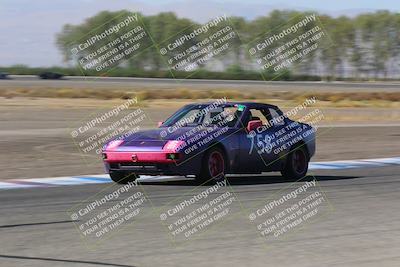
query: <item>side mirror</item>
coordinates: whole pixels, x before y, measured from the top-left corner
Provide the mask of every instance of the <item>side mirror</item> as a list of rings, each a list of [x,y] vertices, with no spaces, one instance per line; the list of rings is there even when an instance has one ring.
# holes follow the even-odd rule
[[[262,126],[262,121],[260,120],[253,120],[249,121],[246,130],[247,128],[247,132],[251,132],[252,130],[256,130],[257,128]]]
[[[159,121],[158,123],[158,127],[160,127],[163,123],[163,121]]]

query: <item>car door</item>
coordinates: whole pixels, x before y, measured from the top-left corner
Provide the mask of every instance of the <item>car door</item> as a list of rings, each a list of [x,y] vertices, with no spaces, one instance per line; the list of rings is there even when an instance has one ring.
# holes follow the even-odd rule
[[[267,117],[268,122],[268,126],[260,134],[259,132],[260,137],[256,137],[262,142],[258,142],[261,152],[260,154],[265,164],[266,170],[280,170],[281,161],[287,153],[288,149],[285,145],[285,139],[287,132],[285,128],[286,124],[286,119],[281,111],[272,107],[268,107],[263,110],[264,115]]]
[[[269,170],[272,166],[271,164],[275,162],[278,157],[277,155],[273,154],[270,145],[273,138],[273,133],[276,128],[271,126],[269,122],[269,110],[266,108],[250,108],[243,121],[243,129],[240,136],[241,172],[256,173]],[[262,122],[262,126],[258,127],[256,130],[249,132],[246,129],[247,123],[251,120],[259,120]],[[281,127],[279,124],[275,127]]]

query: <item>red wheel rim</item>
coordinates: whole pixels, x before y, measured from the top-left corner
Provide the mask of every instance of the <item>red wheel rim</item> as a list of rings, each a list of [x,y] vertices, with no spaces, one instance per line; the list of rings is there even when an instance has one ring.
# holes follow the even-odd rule
[[[212,152],[209,158],[208,163],[209,172],[213,178],[214,177],[224,174],[224,159],[221,153],[217,151],[213,151],[215,152]]]
[[[296,172],[299,173],[299,174],[304,172],[306,168],[306,156],[303,150],[299,149],[295,151],[294,151],[292,159],[293,159],[293,167]]]

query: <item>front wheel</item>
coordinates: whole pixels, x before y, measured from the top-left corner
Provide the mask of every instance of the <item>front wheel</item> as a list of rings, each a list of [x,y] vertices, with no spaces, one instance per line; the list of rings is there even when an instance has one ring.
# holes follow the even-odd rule
[[[134,173],[132,173],[116,172],[115,171],[109,173],[111,179],[115,182],[121,184],[125,184],[129,182],[134,182],[138,177],[139,176]]]
[[[297,180],[304,177],[307,173],[308,169],[309,158],[305,148],[303,147],[297,147],[292,151],[290,152],[286,160],[286,163],[284,169],[280,171],[282,175],[285,179],[292,180]]]
[[[195,178],[199,181],[204,182],[211,180],[215,182],[223,181],[225,179],[226,167],[226,162],[225,155],[222,149],[218,148],[219,147],[215,147],[207,150],[203,157],[201,173]]]

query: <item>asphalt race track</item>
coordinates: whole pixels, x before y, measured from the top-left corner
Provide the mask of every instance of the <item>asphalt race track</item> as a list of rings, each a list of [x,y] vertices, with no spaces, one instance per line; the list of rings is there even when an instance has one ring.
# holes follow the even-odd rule
[[[267,242],[258,236],[255,226],[250,224],[246,211],[227,218],[219,225],[194,240],[190,239],[182,243],[171,241],[170,235],[161,222],[159,211],[171,206],[166,204],[196,188],[205,189],[210,185],[199,185],[190,180],[178,180],[158,182],[140,182],[140,190],[145,190],[151,205],[145,206],[146,213],[132,224],[92,247],[79,233],[67,212],[73,207],[86,199],[108,188],[110,184],[0,190],[1,214],[0,230],[1,238],[0,266],[204,266],[205,261],[216,266],[397,266],[400,259],[399,221],[400,217],[398,210],[400,183],[399,173],[400,167],[393,165],[384,167],[310,171],[307,182],[315,177],[331,208],[314,221],[306,221],[302,227],[279,239]],[[282,188],[296,188],[306,183],[291,181],[283,182],[279,176],[270,175],[263,177],[242,177],[229,179],[230,188],[244,207],[251,207],[266,197],[279,193]]]
[[[112,199],[104,206],[88,210],[89,217],[73,217],[83,207],[125,187],[111,183],[105,176],[84,175],[101,173],[101,163],[96,156],[90,166],[83,163],[71,140],[69,122],[79,119],[91,110],[40,110],[11,108],[0,115],[3,127],[0,132],[0,143],[3,149],[0,159],[2,169],[0,184],[0,267],[27,266],[40,267],[45,266],[172,266],[257,266],[339,266],[399,266],[400,258],[400,216],[399,209],[400,197],[399,154],[400,126],[396,125],[345,125],[338,127],[322,127],[323,134],[317,137],[317,152],[307,176],[300,181],[285,181],[276,173],[260,176],[233,177],[228,179],[228,185],[208,195],[213,201],[229,194],[232,204],[222,205],[224,214],[220,210],[213,214],[214,222],[201,228],[198,232],[190,233],[186,229],[174,236],[171,229],[177,230],[173,223],[180,225],[179,216],[192,216],[187,220],[194,220],[193,211],[202,210],[209,201],[204,199],[177,211],[178,216],[162,219],[165,212],[177,209],[179,203],[211,188],[210,184],[201,185],[190,179],[174,178],[143,179],[129,191],[130,197],[120,196],[123,200],[144,196],[144,203],[121,215],[128,219],[123,223],[114,225],[103,233],[104,228],[94,232],[104,236],[98,237],[87,231],[92,225],[89,219],[97,218],[103,223],[105,207],[114,207],[120,200]],[[289,221],[293,227],[275,237],[260,235],[259,226],[250,217],[274,201],[311,183],[316,183],[311,189],[320,195],[321,203],[311,208],[297,217],[304,220],[299,224]],[[294,209],[291,215],[301,210],[293,208],[293,198],[275,208]],[[70,82],[78,85],[86,81],[38,81],[34,85]],[[7,83],[24,82],[18,79],[1,82],[0,87]],[[114,81],[100,83],[107,89]],[[267,212],[279,220],[273,208]],[[292,88],[302,88],[301,83],[294,83]],[[399,85],[391,85],[396,91]],[[121,81],[127,86],[131,82]],[[359,159],[377,159],[364,161]]]
[[[32,75],[10,75],[10,79],[4,80],[0,80],[0,88],[29,88],[33,87],[56,88],[62,87],[73,88],[94,88],[98,89],[117,88],[138,88],[161,89],[171,89],[177,86],[188,87],[192,89],[200,89],[221,88],[255,90],[264,90],[266,89],[274,91],[308,91],[317,89],[319,91],[341,91],[345,92],[352,91],[377,91],[398,92],[400,87],[399,82],[372,82],[368,83],[346,82],[305,82],[263,81],[241,80],[218,80],[196,79],[176,79],[154,78],[109,77],[70,76],[66,76],[59,80],[44,80]]]

